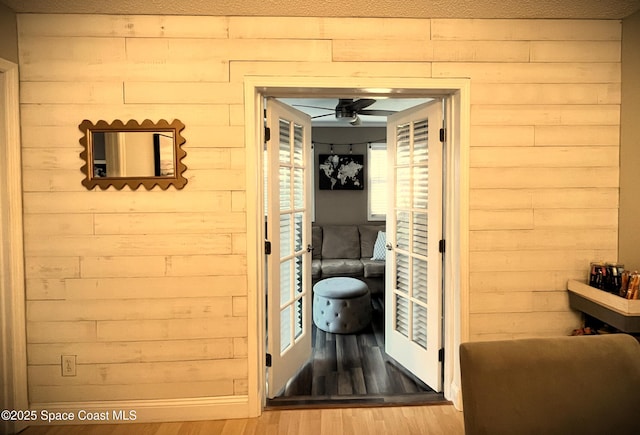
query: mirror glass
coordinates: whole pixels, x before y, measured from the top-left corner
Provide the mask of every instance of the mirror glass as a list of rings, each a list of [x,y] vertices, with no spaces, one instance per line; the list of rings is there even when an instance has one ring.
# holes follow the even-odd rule
[[[92,132],[94,177],[136,177],[159,176],[173,176],[175,172],[174,153],[174,138],[171,133],[155,132]]]
[[[127,185],[134,189],[143,184],[148,190],[157,185],[164,189],[171,185],[181,189],[188,181],[181,175],[186,169],[181,160],[186,155],[181,146],[185,142],[180,133],[184,126],[180,121],[175,120],[170,124],[163,120],[156,123],[146,120],[139,125],[135,120],[125,124],[117,120],[110,124],[105,121],[99,121],[95,124],[85,119],[79,128],[85,133],[81,141],[85,148],[80,156],[86,161],[82,169],[86,176],[82,183],[89,189],[98,186],[104,189],[110,186],[114,186],[119,189]]]

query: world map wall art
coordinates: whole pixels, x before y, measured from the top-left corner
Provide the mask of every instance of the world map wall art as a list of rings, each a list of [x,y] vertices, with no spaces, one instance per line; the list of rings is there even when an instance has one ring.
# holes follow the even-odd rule
[[[319,154],[319,188],[322,190],[364,190],[364,156],[348,154],[344,155],[332,154]]]

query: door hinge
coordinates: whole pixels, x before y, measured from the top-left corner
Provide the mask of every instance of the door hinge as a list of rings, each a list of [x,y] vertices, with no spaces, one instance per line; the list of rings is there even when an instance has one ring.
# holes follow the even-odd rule
[[[267,240],[266,242],[265,240],[265,253],[266,255],[270,255],[271,253],[271,242]]]
[[[269,127],[265,127],[264,137],[264,141],[266,142],[270,141],[270,136],[271,136],[270,132],[270,128]]]
[[[269,353],[267,353],[266,356],[266,367],[271,367],[272,365],[272,355]]]
[[[446,138],[446,130],[443,128],[442,127],[439,131],[440,142],[445,142]]]
[[[440,348],[438,354],[438,361],[440,362],[444,362],[444,348]]]
[[[445,240],[443,239],[439,241],[439,246],[438,248],[440,253],[444,253],[445,252],[446,244]]]

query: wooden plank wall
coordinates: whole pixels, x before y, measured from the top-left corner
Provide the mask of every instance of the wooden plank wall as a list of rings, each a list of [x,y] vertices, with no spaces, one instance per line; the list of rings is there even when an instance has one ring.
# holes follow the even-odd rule
[[[589,260],[616,260],[621,30],[619,21],[281,18],[61,15],[19,15],[19,26],[26,250],[29,387],[30,399],[33,403],[238,395],[247,394],[247,300],[243,75],[466,77],[472,78],[470,198],[471,339],[563,335],[579,325],[579,317],[568,309],[565,280],[585,277]],[[78,125],[82,120],[179,119],[187,125],[184,131],[188,183],[184,190],[88,191],[81,185]],[[60,355],[77,355],[78,376],[60,377]]]

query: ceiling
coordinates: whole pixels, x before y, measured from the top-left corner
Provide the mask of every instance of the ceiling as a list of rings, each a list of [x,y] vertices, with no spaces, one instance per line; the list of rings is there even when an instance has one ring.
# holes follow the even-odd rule
[[[327,17],[401,17],[424,18],[537,18],[580,19],[620,19],[630,15],[640,9],[640,0],[537,0],[533,1],[513,0],[320,0],[309,0],[119,0],[0,0],[16,12],[23,13],[70,13],[180,15],[251,16],[304,16]]]
[[[312,125],[315,127],[354,127],[350,124],[349,119],[337,119],[335,115],[335,108],[338,103],[338,99],[318,98],[278,98],[278,100],[299,110],[312,116]],[[431,100],[423,98],[375,98],[376,102],[366,107],[366,110],[381,110],[400,111],[420,104]],[[386,126],[386,116],[358,115],[360,122],[358,126],[363,127],[382,127]],[[314,107],[303,107],[305,106],[316,106]],[[326,110],[317,108],[326,108]]]

